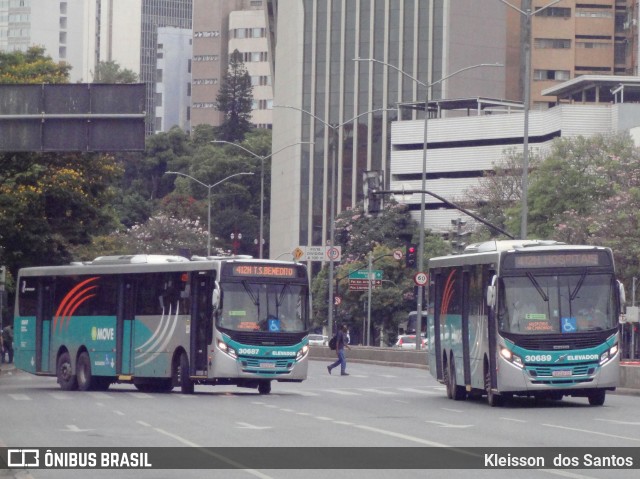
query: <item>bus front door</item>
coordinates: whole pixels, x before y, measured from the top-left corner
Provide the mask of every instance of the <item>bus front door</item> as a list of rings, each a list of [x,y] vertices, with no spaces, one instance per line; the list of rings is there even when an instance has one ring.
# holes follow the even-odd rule
[[[189,355],[190,359],[190,370],[192,375],[206,376],[208,368],[208,348],[212,341],[213,328],[212,287],[213,281],[211,277],[207,275],[199,275],[195,274],[193,281],[193,300],[191,317],[192,325],[190,343],[191,354]]]

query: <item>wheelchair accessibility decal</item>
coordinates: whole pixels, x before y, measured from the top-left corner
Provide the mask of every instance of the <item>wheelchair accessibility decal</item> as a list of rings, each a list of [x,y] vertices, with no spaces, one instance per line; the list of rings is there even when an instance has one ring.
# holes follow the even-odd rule
[[[561,317],[562,329],[562,333],[571,333],[576,332],[577,328],[577,322],[575,317],[563,317],[562,319]]]

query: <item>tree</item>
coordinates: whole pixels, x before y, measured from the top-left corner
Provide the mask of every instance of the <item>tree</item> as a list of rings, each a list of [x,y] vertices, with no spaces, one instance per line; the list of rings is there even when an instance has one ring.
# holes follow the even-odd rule
[[[336,321],[349,323],[351,329],[362,336],[362,322],[365,317],[364,307],[367,291],[349,291],[349,273],[355,270],[367,269],[369,251],[376,258],[375,269],[383,270],[383,286],[376,289],[372,296],[372,338],[376,331],[382,331],[388,339],[396,334],[398,325],[415,306],[413,275],[415,271],[406,269],[404,261],[395,260],[392,254],[394,250],[401,249],[418,234],[418,225],[412,219],[406,206],[391,201],[386,203],[382,214],[377,217],[365,217],[361,202],[355,209],[341,212],[336,219],[336,245],[342,246],[342,261],[336,268],[334,277],[336,282],[334,292],[343,299],[336,311]],[[328,268],[324,267],[312,282],[315,327],[325,326],[328,313]],[[450,252],[450,248],[440,236],[425,234],[425,259]]]
[[[461,203],[469,206],[477,214],[484,219],[506,231],[513,232],[520,231],[521,212],[523,155],[512,148],[503,152],[503,158],[492,165],[493,169],[485,173],[476,186],[468,188],[465,192]],[[480,224],[474,235],[475,239],[485,239],[495,237],[497,233],[492,229]],[[533,171],[540,162],[540,157],[532,152],[529,157],[529,166]]]
[[[231,55],[228,70],[222,81],[216,100],[216,107],[219,111],[224,112],[225,119],[217,131],[219,139],[232,142],[243,140],[246,133],[253,129],[250,121],[253,101],[251,79],[242,60],[242,54],[236,49]]]
[[[67,83],[72,66],[64,63],[56,64],[49,56],[45,54],[45,48],[38,46],[32,46],[25,52],[20,51],[0,52],[0,84],[20,84],[27,83],[31,84],[50,83]]]
[[[607,199],[620,193],[620,186],[626,183],[626,178],[631,172],[626,168],[634,168],[633,143],[628,133],[616,135],[595,135],[590,137],[560,138],[553,141],[551,150],[539,167],[530,174],[529,203],[529,223],[531,233],[541,238],[548,238],[552,236],[556,226],[564,222],[566,212],[572,212],[579,217],[585,217],[591,214],[595,207]]]
[[[69,262],[72,258],[72,251],[75,246],[91,243],[92,235],[111,232],[116,226],[116,215],[111,206],[114,198],[113,186],[122,172],[113,156],[75,153],[59,154],[47,154],[17,153],[0,155],[0,227],[1,263],[7,264],[14,273],[18,268],[32,265],[59,264]]]
[[[136,83],[138,80],[138,75],[130,69],[122,68],[120,66],[117,62],[111,60],[104,62],[99,62],[96,66],[93,82],[96,83],[106,83],[110,84],[121,83]]]

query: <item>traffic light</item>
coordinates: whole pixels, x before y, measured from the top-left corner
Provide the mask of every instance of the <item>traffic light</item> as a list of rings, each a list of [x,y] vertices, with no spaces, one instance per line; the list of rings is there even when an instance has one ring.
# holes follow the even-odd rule
[[[415,268],[417,264],[417,255],[418,249],[415,244],[408,244],[406,248],[406,256],[405,254],[406,262],[406,268]]]
[[[365,215],[370,216],[380,213],[383,208],[383,196],[377,193],[383,189],[384,181],[383,172],[380,170],[369,170],[362,173],[363,185],[364,207]]]

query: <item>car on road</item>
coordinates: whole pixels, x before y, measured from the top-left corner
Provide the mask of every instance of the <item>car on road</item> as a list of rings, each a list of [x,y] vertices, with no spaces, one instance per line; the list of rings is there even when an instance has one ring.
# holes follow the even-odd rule
[[[324,346],[328,344],[328,337],[321,334],[310,334],[308,335],[309,345],[312,346]]]
[[[411,335],[399,335],[394,347],[404,349],[415,349],[416,345],[416,338],[415,334]],[[421,338],[422,339],[421,348],[426,350],[426,341],[424,333]]]

